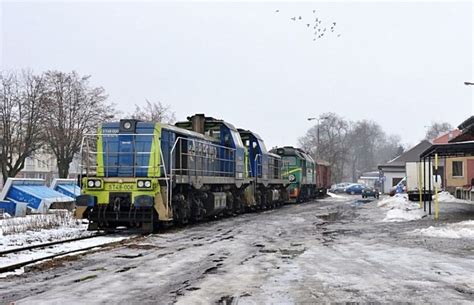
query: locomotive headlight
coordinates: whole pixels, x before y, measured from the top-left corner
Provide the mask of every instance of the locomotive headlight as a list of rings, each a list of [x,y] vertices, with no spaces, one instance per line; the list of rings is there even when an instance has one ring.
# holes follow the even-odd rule
[[[94,187],[100,188],[101,186],[101,181],[100,180],[96,180],[94,184],[96,186]]]
[[[137,180],[137,187],[141,189],[143,188],[147,189],[151,188],[152,185],[151,180]]]
[[[131,122],[127,121],[123,124],[123,127],[126,129],[130,129],[132,127]]]
[[[94,180],[89,180],[87,184],[89,188],[90,187],[94,187]]]
[[[291,182],[295,181],[296,177],[292,174],[291,173],[288,177],[289,181]]]

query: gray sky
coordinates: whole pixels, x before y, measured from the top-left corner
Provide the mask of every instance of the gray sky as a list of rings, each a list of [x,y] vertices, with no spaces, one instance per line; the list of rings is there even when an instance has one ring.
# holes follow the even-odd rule
[[[380,123],[386,132],[399,134],[405,143],[414,144],[425,135],[425,126],[432,121],[447,121],[456,126],[473,113],[473,88],[463,85],[464,81],[473,80],[473,6],[471,2],[396,3],[382,2],[250,3],[92,2],[63,3],[59,2],[4,2],[0,3],[1,33],[1,69],[31,68],[36,72],[55,69],[93,75],[92,83],[104,87],[123,113],[132,111],[135,103],[143,103],[145,98],[171,105],[179,121],[192,113],[202,113],[227,120],[237,126],[254,130],[265,139],[268,146],[295,144],[311,125],[305,118],[331,111],[351,120],[370,119]],[[314,42],[312,33],[305,25],[306,21],[314,18],[313,8],[325,23],[337,22],[336,31],[342,36],[330,35]],[[291,21],[292,16],[302,16],[303,21]]]

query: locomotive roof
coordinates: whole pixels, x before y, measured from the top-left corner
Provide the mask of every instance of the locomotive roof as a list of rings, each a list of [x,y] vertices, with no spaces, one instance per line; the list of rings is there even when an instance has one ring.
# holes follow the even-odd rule
[[[208,126],[213,124],[218,125],[223,125],[230,129],[230,130],[237,131],[237,130],[233,124],[232,126],[232,124],[220,119],[216,119],[212,117],[204,116],[205,120],[205,124]],[[192,124],[191,120],[192,116],[188,116],[186,119],[188,120],[186,121],[175,122],[175,126],[190,126],[190,124]]]
[[[271,150],[271,152],[278,153],[278,151],[283,152],[283,155],[288,156],[296,156],[302,159],[304,159],[313,163],[315,163],[314,159],[306,152],[303,149],[290,146],[287,146],[283,147],[278,147]]]
[[[159,123],[161,127],[172,131],[178,134],[192,137],[204,140],[218,143],[218,140],[212,137],[205,135],[192,131],[183,128],[175,127],[177,126],[167,124]],[[143,128],[144,127],[154,128],[154,126],[158,123],[154,122],[146,121],[141,121],[137,120],[137,122],[138,126]],[[107,122],[102,124],[101,126],[104,127],[117,128],[119,127],[120,123],[119,121],[115,122]],[[118,128],[117,130],[118,133]]]
[[[263,142],[264,144],[264,140],[256,133],[249,130],[244,129],[240,128],[236,129],[238,130],[239,134],[242,133],[246,134],[250,134],[252,135],[257,139]],[[281,156],[277,154],[271,152],[272,150],[264,152],[266,153],[266,154],[279,159],[281,158]]]
[[[205,140],[218,143],[219,141],[216,139],[215,138],[192,131],[172,125],[166,124],[161,124],[162,128],[164,128],[175,132],[181,134]]]
[[[237,129],[239,133],[246,133],[251,134],[256,138],[259,140],[263,141],[263,140],[257,133],[250,131],[252,130],[241,129],[243,128],[239,128]]]

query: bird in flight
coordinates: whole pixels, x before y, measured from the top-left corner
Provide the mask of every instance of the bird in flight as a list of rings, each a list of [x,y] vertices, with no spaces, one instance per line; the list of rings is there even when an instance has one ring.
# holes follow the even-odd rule
[[[323,21],[318,15],[314,15],[314,21],[310,21],[310,23],[305,22],[303,23],[308,29],[313,28],[310,30],[314,32],[312,33],[313,41],[323,38],[325,35],[329,37],[329,31],[338,37],[342,35],[335,32],[336,22],[325,22],[323,27]],[[293,21],[299,20],[303,20],[303,15],[296,15],[289,18]],[[280,9],[275,9],[274,12],[276,13],[280,13]],[[316,10],[314,8],[311,13],[316,14]]]

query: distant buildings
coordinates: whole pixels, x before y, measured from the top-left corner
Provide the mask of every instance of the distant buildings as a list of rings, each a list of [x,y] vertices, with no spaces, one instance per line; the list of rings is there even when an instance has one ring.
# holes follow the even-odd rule
[[[474,150],[474,142],[471,146],[470,142],[474,141],[474,115],[459,124],[458,128],[453,137],[446,142],[434,141],[433,144],[437,144],[452,143],[452,147],[459,143],[466,143],[465,147],[459,157],[450,157],[446,158],[446,165],[445,176],[446,174],[445,189],[452,193],[456,192],[457,197],[468,197],[471,199],[471,193],[474,182]]]
[[[48,186],[54,178],[59,178],[56,159],[54,155],[42,149],[41,148],[38,152],[31,156],[26,159],[24,168],[15,178],[34,178],[45,179]],[[78,159],[74,159],[70,166],[69,173],[69,178],[76,178],[80,171],[80,162]],[[0,175],[0,189],[3,185],[2,177]]]
[[[382,193],[389,193],[391,189],[399,183],[402,179],[406,177],[406,162],[418,162],[420,159],[420,154],[430,147],[431,143],[427,140],[423,140],[418,144],[392,160],[378,166],[382,179]]]

